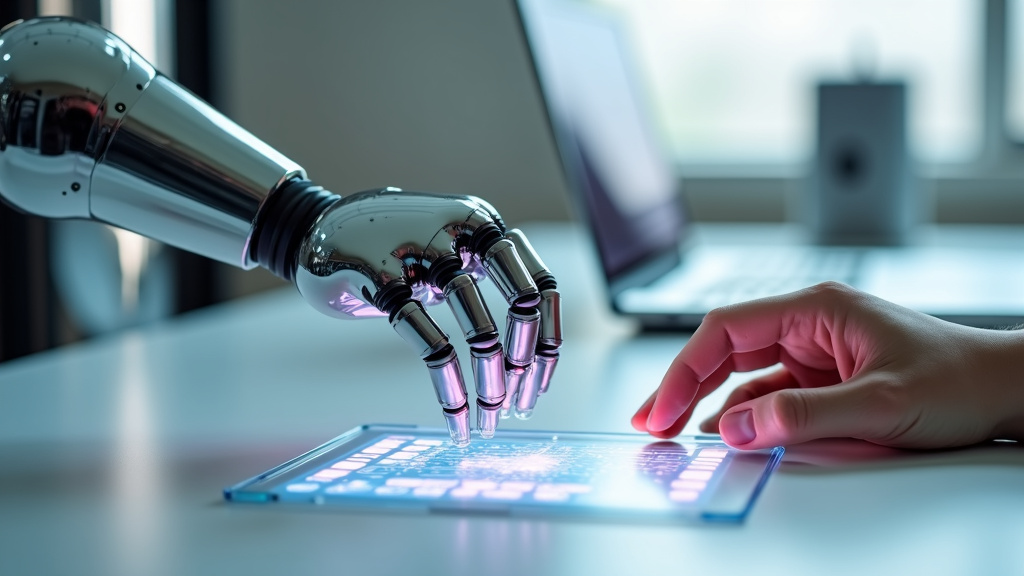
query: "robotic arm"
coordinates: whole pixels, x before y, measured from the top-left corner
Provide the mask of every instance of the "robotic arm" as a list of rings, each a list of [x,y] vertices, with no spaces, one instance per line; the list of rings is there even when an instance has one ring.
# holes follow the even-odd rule
[[[561,343],[560,299],[555,280],[521,232],[507,229],[496,211],[482,199],[468,196],[441,196],[389,188],[341,197],[311,183],[299,166],[160,73],[115,35],[95,25],[72,19],[49,17],[14,23],[0,31],[0,197],[25,212],[49,218],[83,218],[105,222],[244,269],[261,266],[296,284],[301,295],[317,310],[339,319],[387,316],[396,331],[426,363],[454,444],[465,445],[471,440],[467,391],[455,349],[424,307],[447,301],[469,345],[477,396],[477,425],[483,437],[493,436],[499,417],[528,418],[551,379]],[[476,283],[486,277],[494,281],[509,304],[504,343]]]

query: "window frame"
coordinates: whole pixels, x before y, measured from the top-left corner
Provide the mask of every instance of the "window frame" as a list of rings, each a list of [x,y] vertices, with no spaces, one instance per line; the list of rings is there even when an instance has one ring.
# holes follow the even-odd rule
[[[922,221],[946,224],[1024,224],[1024,194],[1020,189],[1024,175],[1024,141],[1014,141],[1009,134],[1006,106],[1008,86],[1008,0],[983,0],[978,7],[983,10],[979,74],[981,85],[980,108],[977,112],[981,120],[981,148],[975,160],[958,164],[921,163],[918,170],[925,208]],[[697,166],[677,161],[676,168],[691,212],[698,221],[794,221],[799,218],[797,206],[804,188],[806,164],[772,166],[756,165]]]

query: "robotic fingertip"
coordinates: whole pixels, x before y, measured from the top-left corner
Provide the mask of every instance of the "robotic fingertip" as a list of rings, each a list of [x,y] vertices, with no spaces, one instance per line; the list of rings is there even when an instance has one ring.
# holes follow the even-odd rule
[[[533,409],[518,410],[518,408],[515,412],[516,418],[520,420],[527,420],[531,418],[533,413]]]
[[[488,439],[493,437],[498,424],[500,413],[500,405],[492,405],[478,400],[477,413],[477,425],[479,433],[482,438]]]
[[[453,444],[458,447],[464,447],[469,445],[471,436],[468,405],[464,405],[454,411],[444,410],[444,414],[449,433]]]

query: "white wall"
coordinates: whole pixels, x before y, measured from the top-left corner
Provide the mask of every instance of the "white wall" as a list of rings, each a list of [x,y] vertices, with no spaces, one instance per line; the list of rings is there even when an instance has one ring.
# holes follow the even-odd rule
[[[214,88],[218,103],[230,117],[305,167],[312,180],[340,194],[387,185],[430,191],[478,195],[492,202],[510,224],[537,219],[567,218],[564,186],[512,5],[510,0],[377,0],[355,1],[309,0],[223,0],[215,21],[222,35],[214,40],[216,78]]]

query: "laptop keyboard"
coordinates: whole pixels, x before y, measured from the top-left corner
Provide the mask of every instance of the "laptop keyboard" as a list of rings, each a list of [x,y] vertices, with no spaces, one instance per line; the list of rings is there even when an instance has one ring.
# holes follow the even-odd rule
[[[676,273],[669,274],[654,283],[631,294],[631,300],[647,300],[650,305],[666,306],[670,309],[691,308],[708,310],[725,305],[794,291],[825,281],[853,283],[864,259],[864,249],[841,247],[819,248],[755,248],[729,253],[726,258],[716,257],[714,262],[700,262],[701,257],[708,259],[707,255],[692,254],[690,265]]]

